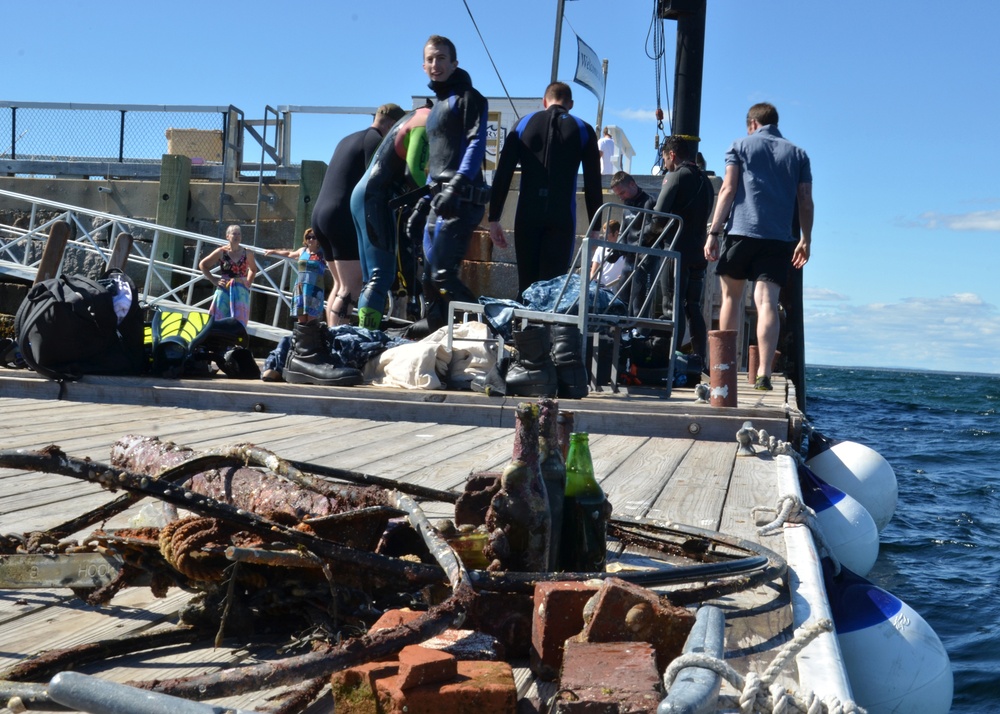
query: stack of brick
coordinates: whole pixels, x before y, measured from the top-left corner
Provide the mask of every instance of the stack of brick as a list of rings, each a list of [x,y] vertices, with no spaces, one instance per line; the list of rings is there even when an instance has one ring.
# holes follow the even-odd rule
[[[331,682],[336,711],[340,714],[454,714],[461,712],[493,712],[512,714],[516,711],[517,695],[512,669],[508,663],[500,661],[478,633],[450,630],[424,644],[405,647],[394,660],[367,663],[333,674]],[[372,626],[371,631],[399,626],[418,617],[422,613],[397,609],[388,613]],[[485,658],[474,660],[460,659],[464,652],[467,656],[470,652]]]
[[[473,234],[465,257],[460,267],[460,279],[478,296],[487,296],[497,298],[516,299],[518,286],[516,263],[513,246],[513,232],[508,230],[508,247],[504,249],[495,248],[486,229],[477,229]]]
[[[558,676],[561,694],[554,710],[562,712],[583,711],[603,711],[614,702],[618,702],[618,712],[654,712],[663,695],[660,678],[666,666],[681,653],[695,618],[689,610],[664,602],[653,592],[615,577],[604,581],[540,583],[536,586],[530,664],[533,672],[541,679],[552,680]]]

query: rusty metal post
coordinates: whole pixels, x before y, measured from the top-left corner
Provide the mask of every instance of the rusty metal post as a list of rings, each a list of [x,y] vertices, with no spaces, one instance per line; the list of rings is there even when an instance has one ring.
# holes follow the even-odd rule
[[[759,368],[759,350],[757,345],[750,345],[748,349],[748,365],[747,369],[748,381],[750,384],[754,384]]]
[[[36,284],[42,281],[56,277],[61,263],[66,244],[70,235],[70,226],[66,221],[58,220],[53,223],[44,247],[42,257],[37,270],[34,282]]]
[[[736,330],[713,330],[708,333],[710,361],[710,404],[715,407],[737,407]]]
[[[128,233],[122,232],[117,236],[111,253],[108,260],[107,267],[108,270],[117,269],[124,271],[129,257],[134,240],[132,235]]]

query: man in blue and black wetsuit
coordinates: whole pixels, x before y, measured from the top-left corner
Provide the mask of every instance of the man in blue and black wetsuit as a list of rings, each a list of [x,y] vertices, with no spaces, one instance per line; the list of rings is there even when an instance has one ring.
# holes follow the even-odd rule
[[[561,82],[553,82],[546,89],[543,99],[544,109],[523,117],[506,138],[494,176],[493,195],[489,210],[489,227],[491,239],[499,247],[506,247],[506,237],[499,223],[514,170],[520,164],[521,180],[514,226],[519,293],[535,282],[565,274],[572,262],[576,231],[577,176],[581,163],[583,168],[585,200],[589,220],[593,220],[603,201],[600,156],[596,134],[592,126],[568,113],[573,104],[571,87]]]
[[[428,177],[431,194],[431,207],[424,234],[425,270],[425,296],[429,303],[425,324],[415,323],[408,336],[418,337],[420,332],[437,329],[447,323],[446,305],[453,300],[475,302],[476,296],[459,280],[459,266],[467,251],[471,236],[483,217],[490,192],[481,172],[486,149],[488,100],[473,88],[469,73],[459,68],[455,46],[448,38],[433,34],[424,45],[423,67],[430,80],[429,85],[437,99],[427,119],[426,130],[429,149]]]

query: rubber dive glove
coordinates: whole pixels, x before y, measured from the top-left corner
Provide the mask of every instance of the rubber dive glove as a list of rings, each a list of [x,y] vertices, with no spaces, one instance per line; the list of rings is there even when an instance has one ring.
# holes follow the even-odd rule
[[[469,187],[469,180],[461,174],[456,174],[450,180],[433,199],[432,208],[437,215],[446,218],[452,217],[457,214],[463,195],[468,193]]]

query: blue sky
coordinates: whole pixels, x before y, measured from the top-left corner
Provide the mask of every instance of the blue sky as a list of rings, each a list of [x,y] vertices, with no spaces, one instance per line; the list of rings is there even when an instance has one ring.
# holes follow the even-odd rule
[[[711,169],[721,171],[725,150],[744,130],[745,109],[759,100],[777,105],[783,134],[806,149],[812,158],[816,207],[813,258],[805,270],[807,362],[818,364],[879,366],[1000,373],[1000,183],[990,171],[998,152],[1000,2],[976,0],[946,3],[923,0],[844,0],[840,2],[708,0],[700,147]],[[21,28],[1,45],[3,100],[94,103],[236,105],[250,118],[262,118],[265,105],[371,106],[392,100],[403,105],[426,90],[420,51],[429,33],[445,34],[456,42],[460,63],[485,95],[539,96],[551,75],[556,0],[467,1],[500,74],[498,78],[462,0],[417,3],[385,0],[310,2],[120,2],[87,3],[52,0],[4,4],[7,26]],[[654,162],[656,84],[649,37],[654,0],[566,0],[559,77],[571,81],[575,66],[575,33],[610,63],[603,123],[621,126],[637,151],[632,172],[640,173]],[[292,160],[327,160],[339,137],[365,123],[360,117],[317,118],[300,115],[293,126]],[[662,107],[672,106],[675,23],[666,23],[667,87],[661,83]],[[573,84],[577,114],[595,124],[598,101],[586,88]]]

